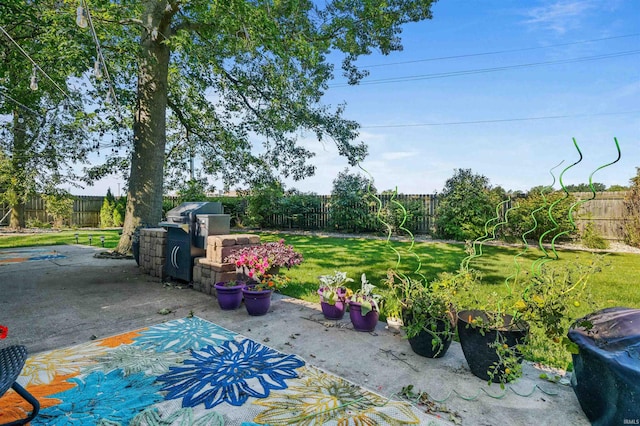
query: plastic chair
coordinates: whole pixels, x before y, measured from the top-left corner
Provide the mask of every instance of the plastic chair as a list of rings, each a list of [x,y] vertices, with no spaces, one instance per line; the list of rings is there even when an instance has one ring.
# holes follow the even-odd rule
[[[19,345],[14,345],[6,348],[0,349],[0,397],[2,397],[9,388],[12,388],[15,392],[32,405],[33,409],[31,413],[27,418],[13,421],[2,426],[15,425],[25,425],[36,417],[39,411],[40,406],[38,401],[18,383],[16,381],[21,372],[27,358],[27,350],[25,346]]]

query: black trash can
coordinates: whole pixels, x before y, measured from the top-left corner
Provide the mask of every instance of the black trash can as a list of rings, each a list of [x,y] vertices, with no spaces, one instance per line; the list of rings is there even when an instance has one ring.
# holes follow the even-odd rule
[[[594,425],[609,425],[640,424],[640,309],[616,307],[598,311],[576,321],[568,332],[568,338],[579,346],[579,353],[573,355],[574,372],[572,378],[573,389],[585,414]]]

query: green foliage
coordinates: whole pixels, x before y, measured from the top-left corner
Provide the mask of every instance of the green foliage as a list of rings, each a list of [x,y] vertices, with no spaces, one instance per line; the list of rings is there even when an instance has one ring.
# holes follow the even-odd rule
[[[436,235],[440,238],[454,239],[460,241],[474,239],[484,234],[484,224],[494,216],[495,205],[501,201],[501,192],[499,188],[492,190],[487,177],[472,173],[472,169],[456,169],[453,176],[446,181],[445,186],[438,199],[438,204],[435,215]]]
[[[207,201],[206,190],[206,179],[191,179],[182,183],[178,188],[177,195],[178,199],[178,203],[190,202],[199,201]]]
[[[330,223],[330,227],[335,230],[356,232],[371,231],[379,229],[379,224],[376,223],[376,218],[371,212],[375,205],[375,201],[371,194],[375,194],[376,190],[371,181],[365,177],[359,174],[350,174],[347,168],[334,179],[329,207]]]
[[[224,213],[230,215],[230,223],[231,227],[241,227],[245,226],[245,218],[246,214],[247,200],[243,197],[215,197],[210,199],[213,201],[222,202]]]
[[[625,224],[625,242],[631,246],[640,247],[640,167],[636,167],[636,176],[630,179],[630,188],[624,199],[624,203],[626,211]]]
[[[316,194],[308,193],[303,193],[296,190],[287,191],[287,194],[279,200],[278,213],[283,215],[286,221],[285,226],[298,228],[301,227],[315,227],[315,222],[313,219],[313,215],[320,212],[321,203],[319,198]],[[312,220],[305,221],[304,218],[311,218]]]
[[[251,194],[248,198],[247,213],[247,224],[251,226],[268,227],[270,216],[275,213],[278,206],[284,194],[281,182],[276,181],[267,182],[255,185],[251,190]]]
[[[69,224],[73,213],[74,197],[69,192],[62,190],[57,190],[57,191],[42,195],[45,202],[45,207],[49,215],[53,216],[54,220],[54,226],[60,228],[64,225],[65,219]]]
[[[115,227],[119,227],[123,226],[124,222],[126,207],[126,200],[127,200],[126,196],[121,196],[123,197],[118,198],[115,204],[113,211],[113,224]]]
[[[630,187],[616,184],[612,185],[606,190],[609,192],[620,192],[627,191],[631,188]]]
[[[110,190],[108,187],[107,193],[104,199],[100,212],[100,228],[107,228],[114,227],[114,211],[116,203],[115,199]]]
[[[586,223],[581,235],[581,240],[583,245],[588,248],[597,249],[605,249],[609,248],[609,242],[603,238],[601,234],[596,231],[593,221],[590,221]]]
[[[520,241],[523,235],[529,240],[539,241],[540,237],[545,235],[543,242],[550,242],[556,234],[567,232],[556,241],[568,240],[576,234],[569,218],[569,209],[576,201],[575,197],[562,191],[549,192],[549,188],[538,187],[531,190],[525,198],[518,198],[512,201],[512,208],[507,215],[508,223],[498,229],[504,238],[514,241]],[[558,226],[553,223],[554,219]]]
[[[394,198],[395,202],[387,202],[382,209],[381,214],[381,219],[391,227],[391,231],[397,233],[403,233],[400,226],[415,234],[422,219],[427,213],[423,203],[420,199],[411,198],[401,195]]]
[[[565,185],[565,189],[569,192],[592,192],[592,187],[588,184],[585,183],[581,184],[573,185],[575,184]],[[601,183],[594,182],[592,183],[593,189],[597,192],[602,192],[607,190],[606,185]]]

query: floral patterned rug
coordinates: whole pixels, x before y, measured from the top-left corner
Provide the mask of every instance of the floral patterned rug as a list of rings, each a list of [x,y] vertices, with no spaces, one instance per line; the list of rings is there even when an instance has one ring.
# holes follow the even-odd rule
[[[36,354],[29,358],[18,381],[41,402],[41,412],[31,425],[253,425],[258,424],[281,425],[372,425],[439,424],[441,420],[428,415],[404,402],[390,400],[334,375],[308,365],[297,355],[287,355],[197,317],[181,319],[72,347]],[[0,400],[0,424],[23,417],[29,406],[10,389]]]

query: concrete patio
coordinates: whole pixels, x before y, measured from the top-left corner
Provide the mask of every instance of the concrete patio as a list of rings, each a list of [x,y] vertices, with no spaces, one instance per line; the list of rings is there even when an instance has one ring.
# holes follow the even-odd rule
[[[341,376],[385,396],[391,396],[412,383],[415,390],[425,391],[435,400],[448,398],[444,405],[467,425],[526,425],[589,424],[579,405],[571,387],[548,382],[538,378],[541,372],[528,363],[524,366],[525,375],[507,389],[502,398],[490,397],[502,395],[503,391],[496,385],[489,386],[469,372],[459,344],[454,342],[445,357],[440,359],[427,359],[414,354],[401,336],[386,329],[382,322],[372,334],[353,331],[348,319],[336,323],[324,320],[319,305],[277,295],[273,299],[271,311],[264,317],[249,317],[243,308],[232,312],[220,310],[215,298],[176,283],[166,284],[155,278],[142,274],[133,260],[100,259],[93,256],[99,249],[83,246],[58,246],[45,248],[56,255],[37,260],[0,263],[0,323],[9,327],[9,336],[1,345],[24,344],[31,353],[69,346],[193,314],[283,352],[297,354],[311,364]],[[442,419],[449,419],[449,414],[441,413]]]

